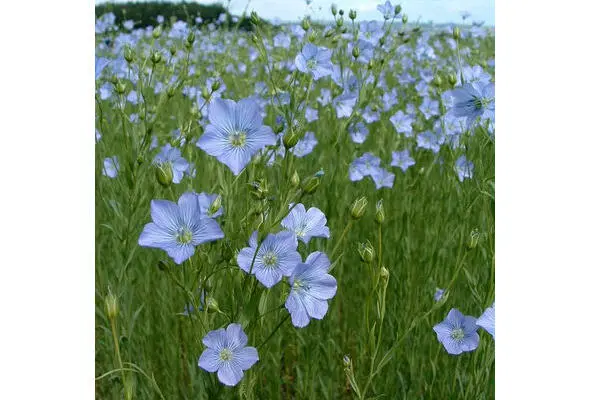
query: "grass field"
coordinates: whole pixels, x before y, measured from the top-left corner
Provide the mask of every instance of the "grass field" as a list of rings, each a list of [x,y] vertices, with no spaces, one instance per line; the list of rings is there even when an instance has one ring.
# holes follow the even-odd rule
[[[479,327],[477,348],[450,355],[434,329],[454,309],[478,319],[495,301],[494,30],[478,26],[424,31],[397,14],[395,18],[368,24],[349,19],[346,13],[325,28],[307,23],[246,31],[165,23],[157,29],[115,30],[108,16],[98,19],[96,41],[96,398],[103,399],[494,399],[495,338]],[[207,348],[202,339],[210,332],[239,323],[259,357],[234,387],[221,383],[218,375],[200,367],[199,359]],[[301,289],[296,271],[313,267],[305,259],[316,251],[324,253],[331,264],[322,282],[337,282],[336,294],[327,296],[328,310],[308,310],[313,317],[305,327],[294,327],[294,315],[284,304]],[[303,264],[289,262],[279,281],[265,285],[253,272],[258,261],[245,268],[243,260],[249,246],[258,254],[266,237],[284,231],[290,232]],[[211,234],[190,253],[197,231],[179,231],[175,216],[157,239],[146,233],[157,208],[175,205],[184,193],[207,193],[213,196],[194,196],[202,210],[194,222],[221,230],[224,238]],[[329,234],[314,234],[307,244],[281,223],[297,202],[324,214]],[[270,256],[261,262],[270,268],[282,261]],[[253,232],[258,231],[258,243],[248,244]],[[167,234],[174,243],[162,243]]]

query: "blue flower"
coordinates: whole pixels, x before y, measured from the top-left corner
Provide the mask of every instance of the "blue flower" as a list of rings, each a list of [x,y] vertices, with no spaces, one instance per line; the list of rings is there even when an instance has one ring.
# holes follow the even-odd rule
[[[351,164],[349,170],[349,177],[351,181],[358,181],[362,179],[366,176],[369,176],[376,172],[379,168],[381,161],[379,158],[368,152],[360,157],[354,160]]]
[[[468,161],[465,155],[461,155],[457,160],[455,164],[455,169],[458,175],[460,182],[462,182],[466,179],[470,179],[473,177],[474,165],[472,162]]]
[[[164,145],[159,154],[156,155],[154,159],[154,164],[160,167],[168,165],[172,168],[173,176],[173,183],[178,184],[180,183],[184,175],[184,174],[188,172],[190,166],[187,160],[182,157],[179,149],[173,147],[169,144]]]
[[[295,327],[306,327],[310,322],[310,318],[321,319],[325,316],[328,310],[328,300],[335,296],[337,288],[337,280],[331,275],[327,273],[330,266],[330,262],[326,254],[317,251],[310,254],[307,258],[305,263],[298,264],[290,277],[291,291],[286,301],[285,305],[291,316],[292,322]]]
[[[347,118],[351,116],[354,107],[357,101],[357,98],[355,94],[347,93],[345,92],[333,100],[334,105],[336,110],[337,117],[340,118],[346,117]]]
[[[392,124],[398,133],[403,134],[407,137],[410,137],[412,134],[412,116],[406,115],[403,111],[399,110],[389,119]]]
[[[410,166],[415,165],[415,161],[410,155],[410,150],[406,149],[399,152],[392,152],[392,160],[390,165],[400,167],[404,173]]]
[[[376,9],[381,13],[382,13],[385,20],[387,20],[393,18],[395,14],[395,7],[391,4],[392,3],[388,0],[383,4],[379,4]]]
[[[303,157],[311,153],[318,142],[313,132],[306,132],[303,138],[301,138],[291,151],[297,157]]]
[[[311,207],[306,211],[304,205],[300,203],[294,206],[288,215],[282,220],[281,225],[286,229],[294,233],[298,239],[307,244],[314,237],[330,238],[330,233],[329,229],[326,225],[327,220],[322,211],[315,207]]]
[[[236,176],[247,166],[253,156],[260,150],[267,146],[275,145],[277,139],[270,127],[262,125],[262,117],[258,106],[253,99],[248,98],[241,100],[237,103],[232,100],[220,99],[214,99],[209,108],[209,114],[210,124],[206,126],[204,134],[198,139],[197,146],[229,167]]]
[[[95,80],[98,80],[104,68],[109,64],[110,60],[106,58],[102,57],[99,57],[95,56]]]
[[[492,306],[486,309],[480,317],[476,321],[476,325],[484,329],[495,339],[495,303],[493,302]]]
[[[103,166],[102,174],[109,177],[109,178],[113,178],[117,177],[120,168],[117,155],[110,158],[108,157],[104,159]]]
[[[152,221],[146,225],[139,238],[139,246],[157,248],[164,250],[178,265],[193,256],[196,245],[221,239],[224,235],[216,221],[210,218],[202,218],[198,197],[195,193],[186,193],[179,197],[178,204],[167,200],[151,200],[151,213]]]
[[[234,386],[240,382],[244,375],[243,371],[250,369],[259,359],[258,353],[255,347],[246,346],[248,339],[240,324],[232,323],[225,329],[222,328],[217,330],[211,331],[204,337],[202,341],[206,348],[200,357],[198,363],[199,367],[211,373],[216,372],[219,380],[222,384],[229,386]]]
[[[312,74],[313,80],[317,80],[325,76],[331,75],[332,73],[333,66],[331,62],[331,52],[329,49],[322,47],[318,47],[310,43],[308,43],[303,46],[302,52],[297,55],[295,59],[295,66],[300,72]]]
[[[437,303],[438,302],[442,299],[444,294],[445,294],[445,289],[436,288],[436,290],[434,295],[434,299]]]
[[[483,120],[488,119],[494,121],[495,109],[495,87],[493,83],[487,84],[480,82],[474,82],[465,84],[459,88],[454,90],[450,93],[453,100],[453,104],[450,113],[457,117],[466,117],[468,126],[472,126],[479,117]]]
[[[449,354],[456,355],[474,350],[478,347],[479,341],[479,336],[477,332],[476,318],[469,316],[464,316],[461,312],[456,309],[452,309],[448,314],[445,320],[438,324],[433,328],[437,335],[438,340],[442,343],[444,347]]]
[[[371,174],[372,179],[373,179],[377,189],[384,187],[392,188],[394,183],[395,175],[382,168],[376,168]]]
[[[237,257],[237,261],[240,268],[247,273],[253,273],[256,277],[265,287],[270,288],[279,282],[283,276],[290,276],[297,264],[301,262],[301,257],[297,250],[297,240],[295,234],[289,231],[283,231],[276,234],[269,234],[262,242],[257,253],[257,240],[258,232],[254,231],[249,240],[249,247],[243,248],[239,253]]]
[[[355,143],[360,144],[364,143],[367,138],[369,131],[368,129],[363,122],[359,122],[357,123],[349,126],[348,130],[352,141]]]
[[[417,147],[433,151],[435,154],[439,152],[441,145],[446,138],[439,137],[432,132],[428,131],[417,135]]]
[[[423,102],[419,108],[419,109],[424,115],[427,120],[433,116],[439,115],[439,102],[435,100],[434,100],[427,96],[427,97],[424,98]]]

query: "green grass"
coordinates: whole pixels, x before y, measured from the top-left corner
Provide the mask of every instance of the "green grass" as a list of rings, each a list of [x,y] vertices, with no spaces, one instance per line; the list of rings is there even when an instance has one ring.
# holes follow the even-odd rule
[[[344,125],[329,108],[320,108],[320,118],[305,127],[314,132],[319,143],[310,155],[271,167],[253,161],[236,179],[228,168],[190,143],[204,130],[191,111],[191,102],[177,89],[173,97],[153,94],[154,81],[168,82],[172,73],[180,76],[184,86],[203,86],[206,78],[213,76],[206,66],[213,64],[227,87],[224,97],[237,100],[252,94],[255,82],[269,80],[262,68],[262,56],[250,63],[243,48],[236,44],[238,33],[228,33],[232,51],[205,56],[196,51],[188,62],[199,70],[198,76],[184,77],[184,57],[174,67],[158,64],[150,77],[139,49],[152,47],[151,39],[140,41],[132,68],[139,68],[148,112],[158,111],[156,121],[129,122],[131,113],[143,114],[144,108],[127,104],[122,112],[110,101],[97,100],[97,128],[103,137],[96,145],[96,377],[96,398],[121,399],[125,383],[136,399],[183,399],[357,399],[345,372],[343,356],[350,356],[356,382],[362,390],[367,386],[366,398],[401,399],[489,399],[494,397],[494,340],[480,329],[480,345],[475,351],[457,356],[447,355],[432,329],[453,307],[477,318],[494,300],[494,143],[482,129],[462,137],[466,152],[442,146],[438,157],[428,150],[415,150],[414,140],[396,134],[388,118],[397,107],[370,125],[369,139],[362,145],[352,144]],[[309,246],[299,245],[303,257],[315,250],[325,251],[335,265],[331,273],[338,279],[338,289],[324,320],[313,320],[307,328],[295,329],[288,318],[264,346],[259,346],[288,314],[283,305],[290,286],[283,282],[268,290],[237,268],[233,255],[243,247],[260,219],[250,211],[263,205],[272,219],[285,213],[295,194],[289,179],[296,170],[302,181],[322,168],[325,173],[316,192],[301,199],[306,208],[314,206],[326,213],[331,239],[313,239]],[[186,190],[222,194],[224,214],[219,221],[226,238],[197,248],[196,255],[181,266],[176,266],[162,250],[138,247],[138,236],[150,220],[150,199],[176,200]],[[201,370],[196,362],[204,348],[201,340],[208,331],[226,326],[230,321],[243,324],[251,345],[258,348],[260,359],[235,389],[222,386],[215,375]],[[142,153],[139,145],[150,130],[164,144],[173,129],[181,128],[188,142],[180,147],[185,158],[196,165],[197,175],[167,189],[158,184],[151,161],[158,150]],[[406,172],[390,167],[396,175],[394,187],[376,190],[370,177],[356,183],[347,179],[350,161],[368,151],[382,159],[382,166],[389,165],[392,151],[410,147],[417,163]],[[223,313],[199,312],[190,317],[181,314],[189,299],[186,290],[193,292],[205,283]],[[374,221],[375,205],[382,198],[386,217],[381,229],[382,264],[388,272],[380,345],[375,349],[380,323],[378,305],[384,281],[380,279],[378,224]],[[111,289],[119,308],[115,327],[122,363],[126,367],[122,377],[104,301]],[[474,163],[474,178],[459,182],[453,163],[461,153]],[[486,38],[466,62],[479,64],[494,56],[494,38]],[[103,158],[118,155],[122,171],[113,180],[101,175]],[[371,266],[361,262],[356,245],[369,239],[377,253]],[[250,182],[263,178],[270,188],[264,204],[252,197]],[[352,222],[349,207],[360,196],[367,196],[368,206],[363,218]],[[223,72],[227,62],[245,62],[249,69],[243,77]],[[417,94],[399,87],[399,106],[422,101]],[[293,59],[300,44],[293,42],[289,54],[281,48],[273,55],[278,59]],[[373,372],[386,353],[391,357],[368,386],[368,379],[375,354]],[[282,86],[304,100],[308,77],[301,76],[303,84],[294,89]],[[327,77],[308,96],[312,100],[319,96],[320,87],[336,88]],[[433,302],[436,287],[448,289],[445,301]],[[265,123],[272,126],[278,111],[269,106]],[[364,98],[371,104],[376,97],[364,83]],[[432,61],[437,70],[454,58],[451,52],[445,60]],[[351,227],[338,249],[334,247],[350,221]],[[469,246],[472,231],[481,233],[476,246]],[[399,63],[386,76],[393,86]],[[334,49],[346,48],[346,44],[325,42]],[[431,122],[422,119],[416,123],[428,128]],[[219,42],[219,37],[209,35],[208,41]],[[467,40],[462,46],[474,46],[474,40]],[[282,78],[288,71],[273,70]],[[132,82],[123,78],[129,92]],[[156,42],[170,48],[163,39]]]

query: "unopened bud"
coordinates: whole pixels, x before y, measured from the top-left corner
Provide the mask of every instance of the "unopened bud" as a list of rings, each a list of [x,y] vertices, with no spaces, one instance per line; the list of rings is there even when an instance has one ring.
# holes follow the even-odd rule
[[[299,136],[293,129],[283,135],[283,143],[286,149],[288,150],[295,146],[298,142],[299,140]]]
[[[171,86],[167,88],[166,93],[168,97],[168,98],[172,98],[175,94],[176,90],[175,86]]]
[[[190,31],[187,37],[186,41],[191,45],[195,42],[195,35],[194,31]]]
[[[359,243],[358,246],[358,251],[361,261],[370,264],[372,263],[375,257],[375,251],[373,247],[369,241],[365,242],[367,243]]]
[[[405,13],[402,17],[402,23],[405,24],[408,22],[408,15],[406,14]]]
[[[170,49],[170,52],[171,56],[175,56],[177,52],[177,50],[176,46],[172,45]]]
[[[449,82],[451,86],[455,86],[457,83],[457,76],[455,74],[451,73],[448,76],[448,82]]]
[[[218,79],[214,80],[211,86],[213,92],[217,91],[220,88],[221,84],[221,83]]]
[[[364,195],[363,197],[356,199],[353,203],[351,207],[351,217],[356,220],[361,218],[365,213],[367,207],[368,201],[367,199]]]
[[[310,28],[310,22],[308,18],[304,18],[302,22],[302,28],[307,32]]]
[[[336,26],[340,28],[341,27],[342,27],[344,23],[344,19],[341,17],[339,17],[336,22]]]
[[[126,91],[126,84],[119,80],[118,80],[115,86],[115,90],[119,95],[123,95]]]
[[[344,10],[342,9],[339,10],[339,15],[342,16],[344,15]]]
[[[329,29],[324,35],[325,38],[329,38],[333,36],[336,33],[335,30],[331,29]]]
[[[477,247],[480,237],[480,233],[478,229],[473,229],[470,234],[470,238],[468,244],[468,248],[473,249]]]
[[[257,25],[260,23],[260,19],[258,15],[255,11],[252,11],[250,17],[251,23],[256,26]]]
[[[171,164],[167,162],[168,163],[163,163],[156,165],[156,173],[155,171],[157,181],[164,187],[168,187],[172,184],[173,176],[173,172]]]
[[[163,26],[159,25],[152,31],[152,37],[155,39],[161,38],[160,37],[162,33],[162,27]]]
[[[385,36],[381,36],[379,39],[379,44],[380,46],[384,46],[384,45],[386,41]]]
[[[292,187],[296,188],[298,187],[300,183],[300,179],[299,175],[297,171],[296,172],[295,170],[290,179],[290,183],[292,186]]]
[[[331,6],[331,12],[333,16],[336,16],[337,12],[338,12],[337,5],[333,3]]]
[[[311,194],[315,192],[320,184],[320,178],[316,176],[312,176],[307,178],[306,178],[303,182],[301,186],[302,190],[305,194]]]
[[[124,57],[128,64],[129,62],[129,64],[133,63],[134,59],[134,54],[131,48],[127,46],[126,45],[124,52]]]
[[[382,224],[383,223],[385,218],[385,214],[383,206],[383,200],[379,200],[376,205],[376,209],[375,220],[378,224]]]
[[[357,14],[356,10],[351,9],[349,12],[349,17],[351,20],[355,20],[357,16]]]
[[[380,270],[380,279],[387,284],[390,275],[389,270],[382,266]]]
[[[375,65],[373,59],[370,59],[367,65],[367,69],[370,70],[372,70],[373,69]]]
[[[162,59],[162,56],[160,52],[158,51],[153,51],[151,54],[150,59],[151,61],[154,65],[159,63]]]
[[[348,355],[345,355],[343,358],[343,363],[345,368],[348,369],[352,367],[352,361]]]
[[[211,216],[216,214],[220,209],[222,205],[222,198],[219,194],[211,204],[208,210],[208,215]]]
[[[214,297],[208,296],[206,300],[206,308],[208,312],[220,312],[219,306],[218,302],[213,298]]]
[[[357,59],[358,58],[360,54],[360,50],[358,46],[354,46],[352,50],[352,54],[355,59]]]
[[[396,4],[394,11],[395,15],[401,14],[400,13],[402,9],[401,5],[399,3],[397,6]]]
[[[443,82],[440,76],[438,75],[436,75],[433,80],[433,82],[434,86],[439,87],[441,87],[443,83]]]
[[[461,31],[460,33],[460,28],[456,26],[456,27],[453,28],[453,37],[456,41],[460,39]]]
[[[113,319],[117,317],[119,311],[117,298],[113,295],[111,291],[109,289],[109,291],[105,298],[105,308],[107,317],[112,320]]]

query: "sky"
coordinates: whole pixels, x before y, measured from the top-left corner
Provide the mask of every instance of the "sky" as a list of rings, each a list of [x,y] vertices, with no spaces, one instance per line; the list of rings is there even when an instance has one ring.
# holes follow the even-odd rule
[[[374,19],[381,20],[381,15],[377,10],[377,5],[386,2],[382,0],[311,0],[311,11],[306,5],[306,0],[231,0],[230,5],[231,14],[241,14],[248,4],[248,10],[254,10],[262,17],[269,20],[278,19],[285,21],[297,21],[307,14],[311,14],[314,19],[327,20],[332,18],[330,11],[331,4],[335,3],[347,13],[349,9],[357,10],[359,20],[370,20]],[[460,13],[467,10],[471,15],[470,21],[483,21],[488,25],[494,25],[495,18],[494,14],[494,0],[391,0],[392,4],[401,4],[403,12],[407,14],[410,22],[420,21],[425,22],[433,21],[434,23],[463,22]],[[204,4],[219,3],[226,4],[227,1],[213,0],[201,0],[197,1]],[[97,0],[97,4],[105,1]]]

